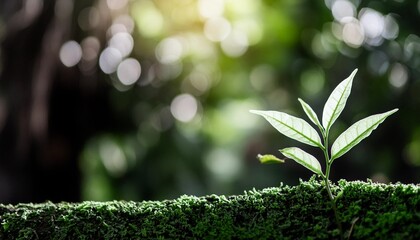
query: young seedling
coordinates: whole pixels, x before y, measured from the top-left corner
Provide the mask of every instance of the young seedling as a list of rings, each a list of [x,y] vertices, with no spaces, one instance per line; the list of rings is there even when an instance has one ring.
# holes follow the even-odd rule
[[[367,117],[355,123],[337,137],[329,152],[329,134],[331,127],[343,110],[350,95],[353,79],[358,69],[355,69],[350,76],[341,82],[332,92],[324,106],[322,117],[322,124],[311,107],[300,98],[297,99],[301,104],[304,111],[310,120],[319,128],[321,135],[306,121],[283,112],[252,110],[249,112],[262,116],[276,129],[281,133],[288,137],[308,145],[320,148],[323,151],[325,159],[325,171],[323,172],[319,161],[312,155],[297,147],[292,147],[281,149],[280,152],[286,157],[292,159],[318,175],[324,180],[330,201],[331,200],[337,224],[340,230],[341,237],[343,237],[341,223],[338,218],[333,193],[332,195],[329,179],[332,163],[371,134],[387,117],[399,110],[396,109]],[[284,161],[272,155],[258,155],[259,160],[263,163],[280,163]]]

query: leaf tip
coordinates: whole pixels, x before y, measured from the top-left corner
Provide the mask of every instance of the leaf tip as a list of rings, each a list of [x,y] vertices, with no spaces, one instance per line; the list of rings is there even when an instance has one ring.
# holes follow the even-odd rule
[[[257,114],[258,110],[249,110],[250,113]]]
[[[387,112],[389,114],[386,116],[389,116],[393,114],[399,110],[400,109],[396,108],[394,109],[393,109]]]
[[[355,68],[347,79],[351,81],[352,82],[355,76],[358,71],[358,68],[356,68],[356,70]]]
[[[398,111],[400,109],[396,108],[394,109],[389,111],[389,115],[391,115]]]
[[[358,72],[358,68],[356,68],[352,71],[351,75],[353,75],[353,76]]]

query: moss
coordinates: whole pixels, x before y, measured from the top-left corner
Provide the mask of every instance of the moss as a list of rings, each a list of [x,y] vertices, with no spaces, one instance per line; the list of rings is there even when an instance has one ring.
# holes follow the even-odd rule
[[[182,196],[178,199],[161,201],[129,202],[123,201],[101,202],[24,204],[12,205],[0,205],[0,239],[169,239],[297,239],[301,238],[312,239],[328,239],[339,238],[339,234],[323,183],[313,179],[293,187],[287,186],[249,191],[237,196],[221,196],[213,195],[201,197],[189,196]],[[420,202],[419,185],[395,184],[376,184],[369,182],[353,182],[341,181],[331,189],[338,195],[336,200],[340,218],[346,230],[353,228],[352,239],[420,239]]]

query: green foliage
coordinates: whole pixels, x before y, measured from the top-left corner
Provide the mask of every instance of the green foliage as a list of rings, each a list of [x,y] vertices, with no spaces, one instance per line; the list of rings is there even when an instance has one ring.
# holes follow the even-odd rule
[[[339,233],[333,223],[334,217],[324,193],[324,183],[312,179],[293,187],[287,186],[248,191],[242,195],[228,196],[209,195],[204,197],[184,196],[174,200],[136,202],[114,201],[110,202],[54,203],[7,205],[0,205],[0,216],[1,222],[0,239],[160,239],[299,239],[303,237],[313,239],[329,239],[338,237]],[[336,201],[344,226],[350,226],[357,217],[352,235],[352,239],[391,239],[414,238],[420,236],[419,213],[420,201],[419,186],[400,184],[376,184],[369,182],[348,182],[343,180],[332,186],[333,193],[342,192]]]

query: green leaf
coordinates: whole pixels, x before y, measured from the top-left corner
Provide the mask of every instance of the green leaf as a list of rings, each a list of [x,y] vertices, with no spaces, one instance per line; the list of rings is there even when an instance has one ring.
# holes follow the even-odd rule
[[[354,77],[358,69],[355,69],[350,76],[341,82],[333,91],[329,97],[323,109],[322,124],[326,132],[328,133],[330,128],[342,112],[344,108],[351,91],[352,83]]]
[[[308,124],[307,122],[302,119],[298,118],[282,112],[272,111],[266,111],[250,110],[250,112],[264,117],[269,123],[281,133],[288,137],[298,141],[312,146],[316,146],[321,148],[323,147],[319,136],[315,129]]]
[[[299,148],[295,147],[291,147],[289,148],[281,149],[280,152],[286,157],[294,160],[308,169],[319,175],[323,175],[322,173],[321,166],[319,162],[315,157]]]
[[[260,162],[264,164],[280,163],[284,163],[284,160],[282,159],[280,159],[273,155],[268,154],[264,155],[262,155],[258,154],[257,157]]]
[[[347,152],[361,141],[370,135],[372,131],[376,129],[386,118],[397,111],[399,109],[393,109],[393,110],[380,114],[373,115],[365,118],[355,123],[342,133],[336,140],[333,144],[331,150],[331,161],[338,158]]]
[[[310,107],[311,106],[302,100],[303,99],[298,98],[298,100],[301,104],[303,109],[311,121],[318,126],[321,131],[323,131],[323,128],[320,122],[319,121],[317,116],[313,109]]]

